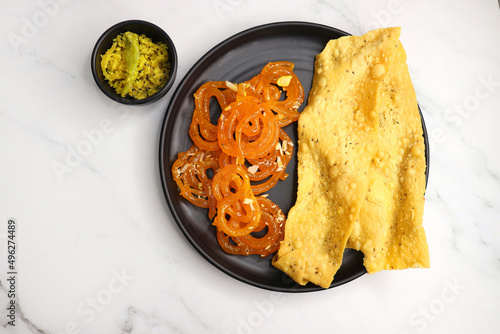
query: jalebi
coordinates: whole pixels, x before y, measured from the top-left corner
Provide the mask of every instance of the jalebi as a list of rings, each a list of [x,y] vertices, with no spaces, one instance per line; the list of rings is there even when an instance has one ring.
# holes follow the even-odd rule
[[[217,202],[217,214],[213,224],[229,236],[240,237],[249,234],[259,225],[261,217],[261,211],[256,199],[251,189],[248,175],[245,169],[240,165],[228,165],[220,169],[218,173],[214,176],[212,186],[213,190],[213,194]]]
[[[195,101],[195,108],[189,130],[189,134],[194,144],[187,152],[180,153],[172,168],[173,177],[181,191],[181,195],[195,205],[209,209],[209,219],[215,218],[213,222],[217,229],[217,239],[222,248],[228,253],[245,255],[254,254],[266,256],[276,251],[283,237],[285,216],[278,206],[266,198],[254,196],[270,190],[279,180],[283,180],[289,175],[284,172],[293,154],[293,143],[282,128],[298,119],[299,115],[298,109],[304,99],[304,91],[299,79],[293,72],[294,64],[286,61],[268,63],[259,74],[247,81],[237,84],[226,81],[210,81],[202,85],[194,95]],[[213,99],[217,101],[220,111],[220,116],[214,125],[217,111]]]
[[[201,149],[193,144],[190,149],[185,152],[178,153],[178,158],[174,163],[172,167],[172,174],[174,179],[181,191],[180,194],[193,204],[200,207],[209,209],[208,217],[211,219],[215,216],[216,210],[216,201],[213,195],[212,188],[212,178],[209,178],[209,173],[216,174],[219,170],[219,159],[220,151],[208,151]]]
[[[297,120],[300,115],[298,109],[303,102],[304,98],[304,92],[300,81],[293,71],[294,67],[294,63],[283,61],[277,62],[270,62],[263,68],[260,74],[250,80],[239,86],[237,98],[244,96],[256,96],[260,98],[263,103],[275,113],[280,127],[283,127]],[[282,99],[282,92],[287,96]]]
[[[221,230],[217,230],[217,238],[220,245],[225,251],[231,254],[244,255],[257,254],[264,257],[275,252],[279,247],[280,243],[283,239],[284,234],[285,216],[279,207],[267,198],[261,197],[256,197],[261,209],[261,218],[259,226],[255,230],[243,237],[232,237],[228,235]]]
[[[276,118],[270,110],[266,108],[259,100],[253,97],[247,97],[247,98],[234,102],[224,109],[219,120],[218,127],[218,137],[221,150],[227,154],[239,158],[238,163],[241,163],[245,158],[250,159],[260,158],[266,155],[275,147],[279,137],[279,129]]]
[[[284,180],[288,175],[285,170],[292,156],[293,150],[293,144],[290,138],[283,129],[279,129],[279,137],[281,141],[276,144],[275,148],[264,157],[257,159],[247,159],[245,166],[247,170],[251,183],[251,187],[254,194],[257,195],[265,192],[272,188],[280,179]],[[219,159],[220,166],[223,167],[229,164],[236,164],[236,157],[230,156],[223,152],[222,152]]]
[[[195,101],[195,107],[189,131],[189,134],[194,143],[201,148],[210,151],[216,151],[220,149],[219,146],[217,132],[217,125],[211,124],[210,113],[210,101],[214,96],[217,100],[222,111],[225,108],[231,103],[235,101],[236,96],[236,92],[232,89],[228,87],[225,81],[210,81],[201,86],[194,95]]]

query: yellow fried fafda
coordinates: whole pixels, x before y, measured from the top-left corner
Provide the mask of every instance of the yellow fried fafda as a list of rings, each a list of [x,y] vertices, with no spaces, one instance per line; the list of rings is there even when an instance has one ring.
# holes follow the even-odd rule
[[[401,269],[413,267],[429,267],[429,254],[422,223],[425,187],[425,156],[421,122],[414,91],[407,69],[405,52],[399,40],[400,28],[385,28],[372,31],[362,36],[352,36],[331,40],[316,58],[313,84],[306,107],[298,120],[298,182],[297,201],[289,212],[285,227],[285,236],[272,264],[302,285],[311,282],[328,289],[341,264],[345,247],[363,251],[366,270],[371,273],[386,269]]]

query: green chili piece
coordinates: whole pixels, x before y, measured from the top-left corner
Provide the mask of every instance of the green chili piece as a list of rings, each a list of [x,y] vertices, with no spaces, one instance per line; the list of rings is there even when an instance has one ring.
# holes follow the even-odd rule
[[[121,94],[122,97],[125,97],[132,87],[138,75],[137,67],[139,62],[139,37],[137,34],[130,32],[126,32],[122,35],[124,36],[126,45],[125,52],[127,64],[127,76],[126,83]]]

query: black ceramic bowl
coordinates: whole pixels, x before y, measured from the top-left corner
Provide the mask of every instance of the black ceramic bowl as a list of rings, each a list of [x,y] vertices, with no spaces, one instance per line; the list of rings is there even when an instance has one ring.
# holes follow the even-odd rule
[[[178,63],[176,50],[173,42],[166,32],[159,27],[147,21],[135,20],[121,22],[116,24],[104,32],[98,40],[93,50],[91,58],[91,68],[93,76],[98,86],[105,95],[117,102],[129,105],[145,105],[156,101],[165,95],[172,86],[176,76]],[[101,68],[101,56],[111,47],[116,36],[127,31],[131,31],[140,35],[143,34],[152,39],[154,43],[164,42],[168,47],[169,59],[171,65],[169,78],[163,87],[156,93],[143,99],[136,99],[128,96],[123,98],[112,88],[104,77]]]

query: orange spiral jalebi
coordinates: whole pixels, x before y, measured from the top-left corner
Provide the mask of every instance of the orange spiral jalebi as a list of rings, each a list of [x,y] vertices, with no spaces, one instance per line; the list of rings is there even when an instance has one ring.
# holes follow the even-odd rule
[[[218,129],[218,137],[221,150],[227,154],[238,158],[238,163],[243,162],[245,158],[253,159],[262,157],[266,155],[275,147],[279,137],[279,129],[277,121],[272,112],[265,108],[259,100],[253,97],[248,97],[239,101],[233,103],[224,109],[219,120]]]
[[[212,180],[209,176],[209,170],[211,170],[211,174],[216,174],[219,170],[219,159],[220,151],[208,151],[198,148],[195,144],[185,152],[178,153],[178,158],[174,163],[172,167],[172,174],[174,179],[181,191],[180,194],[193,204],[200,207],[209,209],[208,215],[211,220],[216,214],[216,201],[213,195],[212,188]]]
[[[299,115],[298,109],[304,99],[304,91],[299,79],[293,72],[294,64],[286,61],[268,63],[259,74],[249,80],[237,85],[224,81],[213,81],[203,84],[194,95],[195,101],[195,108],[189,130],[189,134],[194,144],[188,151],[180,153],[172,168],[173,177],[181,191],[181,195],[193,204],[209,210],[209,216],[217,230],[217,239],[221,247],[228,253],[244,255],[256,254],[266,256],[276,251],[283,237],[285,216],[278,206],[266,198],[254,196],[269,190],[280,180],[284,180],[288,175],[285,170],[293,154],[293,143],[282,128],[298,119]],[[214,99],[220,108],[220,115],[215,126],[214,119],[218,111]]]
[[[217,239],[221,247],[227,252],[231,254],[245,255],[256,254],[260,255],[264,257],[275,252],[279,247],[280,243],[283,239],[285,222],[286,217],[278,206],[266,198],[260,197],[256,197],[261,209],[261,218],[259,226],[253,232],[241,237],[232,237],[228,235],[221,230],[217,230]]]
[[[189,134],[194,143],[199,147],[205,150],[212,151],[219,150],[219,146],[217,134],[217,125],[212,124],[210,118],[210,100],[215,97],[223,111],[230,103],[234,102],[236,98],[236,92],[232,89],[228,87],[226,81],[212,81],[204,84],[200,87],[194,95],[195,99],[195,107],[189,131]]]
[[[246,167],[251,183],[251,187],[254,194],[257,195],[267,191],[273,187],[280,179],[284,180],[288,175],[285,170],[292,156],[293,150],[293,144],[290,138],[283,129],[279,129],[279,138],[281,142],[277,143],[274,149],[265,156],[258,159],[247,159],[247,163],[250,167]],[[229,164],[236,164],[236,158],[228,155],[226,153],[222,152],[219,159],[220,166],[223,167]]]
[[[213,195],[217,202],[217,214],[213,224],[219,229],[228,235],[236,237],[241,237],[251,232],[259,225],[261,217],[261,211],[256,199],[251,189],[248,175],[245,169],[239,165],[229,165],[220,169],[218,173],[214,176],[212,185]]]
[[[271,110],[277,114],[278,122],[280,127],[285,126],[297,120],[300,114],[297,110],[303,102],[304,98],[304,92],[300,81],[293,71],[294,67],[293,63],[284,61],[268,63],[257,77],[258,80],[253,79],[249,82],[253,85],[253,89],[262,96],[262,100],[268,105]],[[281,100],[282,90],[286,94],[285,99]]]

